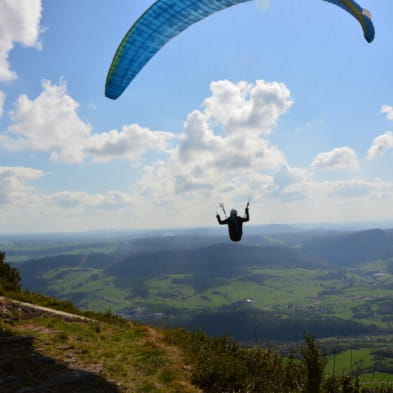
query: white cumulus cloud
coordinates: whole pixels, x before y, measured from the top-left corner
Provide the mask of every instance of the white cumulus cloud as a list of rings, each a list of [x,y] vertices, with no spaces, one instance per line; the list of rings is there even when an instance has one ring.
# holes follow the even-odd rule
[[[0,143],[6,148],[12,150],[26,150],[50,152],[52,160],[75,162],[81,162],[83,159],[83,154],[81,150],[81,142],[89,136],[91,131],[91,126],[87,123],[81,120],[77,114],[78,104],[74,99],[67,94],[65,81],[56,86],[47,81],[42,81],[43,90],[39,96],[33,100],[29,99],[26,95],[21,95],[18,99],[14,111],[11,113],[12,123],[9,128],[9,135],[0,138]]]
[[[152,131],[147,128],[142,127],[136,124],[121,127],[121,131],[113,130],[103,133],[91,135],[85,142],[84,153],[92,157],[93,161],[107,161],[114,158],[134,159],[141,156],[145,152],[151,150],[165,152],[168,148],[168,141],[174,138],[174,134],[168,132],[158,131]]]
[[[311,167],[316,168],[336,170],[339,169],[355,169],[359,167],[358,158],[356,152],[352,148],[344,146],[345,147],[339,147],[327,152],[320,153],[316,156],[311,164]]]
[[[283,83],[258,80],[253,84],[245,82],[234,83],[227,80],[212,82],[210,88],[212,95],[205,100],[203,104],[205,108],[205,114],[220,124],[226,134],[241,133],[249,136],[250,134],[259,135],[267,135],[271,133],[279,117],[287,111],[293,104],[288,88]]]
[[[388,120],[392,120],[393,122],[393,106],[385,105],[384,104],[381,108],[381,113],[385,113],[387,117]]]
[[[234,207],[241,211],[247,200],[251,198],[251,215],[253,223],[347,220],[385,218],[393,197],[393,184],[379,179],[358,179],[319,181],[310,169],[292,167],[281,150],[271,142],[270,136],[281,118],[293,105],[290,93],[283,84],[258,81],[254,83],[221,81],[212,83],[210,96],[202,101],[202,107],[189,113],[180,137],[170,132],[154,131],[136,124],[126,125],[120,129],[94,134],[92,127],[78,116],[78,103],[68,94],[65,82],[55,84],[45,81],[42,92],[35,98],[20,96],[11,115],[12,124],[0,139],[0,146],[10,149],[47,152],[51,159],[73,162],[103,162],[116,159],[135,160],[149,150],[163,152],[138,168],[138,179],[130,184],[128,191],[106,190],[95,193],[86,189],[74,190],[60,189],[47,193],[38,186],[34,188],[34,182],[49,174],[30,168],[0,167],[0,203],[3,207],[1,227],[5,230],[80,230],[104,227],[170,227],[215,224],[214,209],[222,200],[228,209]],[[360,163],[354,149],[343,146],[317,155],[311,164],[312,168],[339,169],[356,169]],[[375,139],[375,151],[369,155],[374,157],[393,147],[393,133],[389,132]]]
[[[80,118],[78,114],[79,105],[67,92],[66,82],[62,81],[58,84],[53,84],[49,81],[42,81],[43,90],[37,98],[31,99],[25,95],[21,95],[17,100],[15,108],[11,113],[12,124],[9,126],[8,133],[0,137],[0,146],[9,150],[24,150],[48,152],[52,161],[81,163],[89,159],[93,161],[106,161],[116,158],[124,158],[132,160],[136,160],[144,153],[149,150],[155,150],[165,152],[168,148],[169,140],[175,137],[173,133],[154,131],[135,125],[124,126],[121,131],[113,130],[94,135],[91,125]]]
[[[393,131],[386,131],[385,133],[375,137],[368,151],[367,156],[368,160],[373,160],[382,157],[387,152],[393,148]],[[393,121],[393,106],[383,105],[380,111],[386,114],[387,119]]]
[[[41,0],[0,0],[0,81],[10,81],[16,78],[15,72],[10,69],[10,65],[8,59],[9,52],[13,49],[15,43],[19,43],[28,46],[40,48],[39,36],[41,31],[40,27],[40,23],[42,11],[42,4]]]
[[[293,183],[303,181],[308,175],[307,171],[289,167],[283,154],[278,147],[272,145],[268,139],[279,119],[292,105],[290,93],[284,84],[258,80],[253,84],[245,82],[232,82],[225,80],[210,83],[211,95],[203,101],[203,109],[190,112],[184,125],[184,131],[180,137],[177,147],[171,154],[167,162],[158,162],[146,168],[144,177],[139,180],[138,187],[140,194],[165,204],[186,194],[190,202],[194,197],[207,199],[229,196],[233,199],[247,197],[251,190],[258,197],[286,192],[293,194],[288,187],[294,187]]]
[[[393,132],[389,131],[388,131],[383,134],[378,136],[374,139],[372,144],[368,151],[367,156],[368,159],[371,160],[382,157],[386,152],[392,149],[393,149]]]
[[[183,134],[179,137],[170,132],[154,131],[136,124],[126,125],[119,129],[95,134],[91,125],[79,117],[78,112],[79,104],[69,95],[65,81],[55,84],[43,80],[41,93],[33,99],[23,94],[19,97],[11,114],[11,123],[7,131],[0,138],[0,145],[3,149],[47,152],[51,160],[74,163],[81,163],[86,161],[103,162],[116,159],[138,160],[147,150],[166,153],[165,160],[153,162],[143,168],[143,175],[136,187],[136,197],[153,200],[160,206],[184,196],[187,192],[195,198],[214,194],[220,197],[229,193],[235,197],[249,194],[249,184],[253,187],[255,195],[264,195],[276,193],[288,186],[293,187],[295,169],[289,167],[282,152],[268,141],[268,136],[273,130],[280,116],[290,108],[292,103],[289,90],[283,84],[258,81],[253,85],[245,82],[233,83],[228,81],[214,82],[211,86],[211,95],[203,103],[203,110],[197,110],[190,113],[184,125]],[[127,200],[123,195],[92,195],[83,193],[60,192],[51,196],[45,205],[73,206],[82,205],[90,207],[104,205],[110,207]],[[282,168],[287,168],[288,176],[286,186]],[[178,145],[171,146],[173,139]],[[224,113],[220,105],[226,106]],[[274,185],[275,179],[279,184]]]
[[[27,182],[33,181],[45,175],[43,171],[30,168],[20,167],[0,167],[0,205],[11,202],[16,205],[20,200],[24,200],[31,190],[31,189]]]

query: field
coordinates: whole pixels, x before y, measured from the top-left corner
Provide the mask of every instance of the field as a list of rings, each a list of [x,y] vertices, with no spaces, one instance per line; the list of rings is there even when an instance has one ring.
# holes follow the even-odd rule
[[[363,337],[341,338],[322,340],[321,343],[322,347],[329,348],[330,352],[325,372],[330,375],[340,375],[351,374],[355,376],[359,376],[360,383],[375,386],[385,383],[393,384],[393,352],[392,350],[393,336],[389,335],[383,336],[371,336]]]

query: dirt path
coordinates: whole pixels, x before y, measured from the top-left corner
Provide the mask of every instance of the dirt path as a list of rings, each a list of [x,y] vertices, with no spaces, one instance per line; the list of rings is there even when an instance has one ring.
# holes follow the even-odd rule
[[[35,305],[11,299],[0,296],[0,318],[7,319],[13,319],[17,317],[19,319],[26,319],[44,316],[56,316],[65,320],[70,321],[94,321],[86,317],[82,316],[61,311],[55,310],[45,307]]]

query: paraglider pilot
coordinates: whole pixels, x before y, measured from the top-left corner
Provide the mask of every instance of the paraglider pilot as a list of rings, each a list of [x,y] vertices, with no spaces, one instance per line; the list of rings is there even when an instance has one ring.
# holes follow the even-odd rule
[[[220,225],[224,225],[227,224],[230,238],[233,241],[240,241],[242,236],[242,230],[243,222],[249,221],[249,202],[245,209],[245,217],[241,217],[237,215],[237,211],[233,208],[230,212],[230,216],[222,221],[218,212],[216,217]]]

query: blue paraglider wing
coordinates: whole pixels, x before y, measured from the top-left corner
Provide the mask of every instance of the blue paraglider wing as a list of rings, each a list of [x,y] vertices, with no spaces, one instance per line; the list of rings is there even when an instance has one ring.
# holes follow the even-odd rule
[[[106,79],[105,96],[114,99],[118,98],[147,62],[171,39],[193,24],[216,12],[234,5],[247,2],[252,0],[157,0],[151,7],[147,9],[133,25],[122,40],[115,54]],[[374,28],[367,11],[362,9],[354,0],[324,0],[341,7],[358,19],[362,26],[366,40],[370,43],[374,36]]]
[[[193,24],[216,12],[237,4],[247,2],[252,0],[158,0],[138,19],[127,33],[120,44],[115,55],[108,73],[106,84],[105,95],[110,98],[115,99],[120,96],[127,86],[150,59],[171,39]]]
[[[323,0],[332,3],[342,8],[348,12],[358,20],[362,27],[365,39],[369,42],[373,41],[375,34],[374,27],[371,18],[371,14],[365,9],[364,9],[357,3],[353,0]]]

